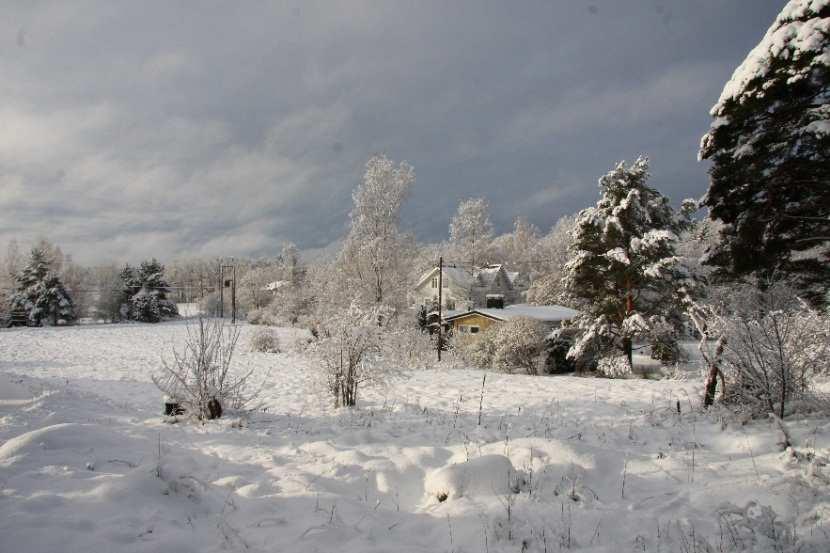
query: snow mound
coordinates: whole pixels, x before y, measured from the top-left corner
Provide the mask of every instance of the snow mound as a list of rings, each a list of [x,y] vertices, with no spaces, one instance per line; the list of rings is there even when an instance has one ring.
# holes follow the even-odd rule
[[[31,402],[35,395],[32,390],[23,383],[23,379],[6,374],[0,374],[0,407],[12,407],[24,405]]]
[[[448,499],[455,499],[461,497],[479,495],[503,495],[517,491],[520,480],[510,460],[506,456],[493,454],[484,456],[437,470],[428,475],[425,482],[425,491],[429,496],[437,498],[439,502]]]
[[[91,424],[61,423],[30,431],[10,439],[0,447],[0,464],[14,463],[24,458],[48,459],[52,464],[83,465],[87,463],[94,464],[96,459],[106,459],[116,455],[126,441],[124,437],[99,425]]]

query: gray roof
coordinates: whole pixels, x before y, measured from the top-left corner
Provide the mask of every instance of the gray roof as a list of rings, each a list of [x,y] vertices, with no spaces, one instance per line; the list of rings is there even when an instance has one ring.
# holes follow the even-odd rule
[[[471,273],[465,269],[456,267],[443,267],[443,278],[449,278],[452,282],[461,287],[469,288],[472,285],[473,277]],[[434,275],[437,275],[438,268],[434,267],[423,274],[416,284],[415,288],[419,287],[426,281]]]
[[[579,312],[573,309],[567,307],[556,305],[548,305],[540,306],[525,304],[515,304],[500,308],[478,308],[463,312],[457,312],[452,315],[446,315],[445,320],[456,318],[474,313],[477,313],[493,319],[504,321],[522,317],[528,318],[544,322],[560,322],[574,318]]]

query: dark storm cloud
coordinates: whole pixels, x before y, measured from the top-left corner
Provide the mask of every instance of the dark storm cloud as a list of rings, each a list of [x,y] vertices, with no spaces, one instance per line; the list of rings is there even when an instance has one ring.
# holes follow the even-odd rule
[[[566,1],[533,3],[459,2],[305,2],[272,4],[87,2],[44,4],[23,2],[6,9],[0,25],[0,194],[0,241],[49,236],[82,261],[180,255],[274,254],[285,239],[311,249],[335,240],[346,228],[351,192],[369,155],[378,151],[414,164],[418,179],[403,222],[423,240],[442,239],[459,198],[489,197],[498,229],[506,231],[515,215],[525,215],[547,229],[559,217],[596,201],[596,179],[617,161],[646,153],[652,158],[653,184],[676,200],[705,191],[705,167],[695,161],[698,139],[709,125],[708,111],[731,72],[769,26],[783,2],[754,0]]]

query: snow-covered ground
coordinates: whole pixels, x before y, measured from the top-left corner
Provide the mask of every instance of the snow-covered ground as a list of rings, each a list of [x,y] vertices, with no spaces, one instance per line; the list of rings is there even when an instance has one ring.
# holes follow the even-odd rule
[[[536,377],[488,373],[481,398],[483,371],[443,369],[409,373],[382,390],[366,390],[357,409],[336,411],[317,390],[310,360],[292,346],[305,335],[299,330],[279,329],[285,354],[251,353],[247,344],[254,328],[243,325],[237,363],[256,368],[257,385],[262,385],[262,408],[245,417],[233,416],[203,425],[164,422],[160,395],[150,380],[162,353],[184,340],[185,322],[154,325],[101,325],[0,331],[0,552],[162,551],[393,552],[704,551],[704,539],[717,551],[797,551],[765,545],[794,533],[803,551],[830,551],[830,469],[823,465],[830,453],[830,419],[814,417],[788,423],[801,460],[780,449],[781,434],[766,420],[743,424],[719,410],[704,415],[697,409],[701,380],[609,380],[573,377]],[[767,505],[777,513],[778,526],[771,527]]]

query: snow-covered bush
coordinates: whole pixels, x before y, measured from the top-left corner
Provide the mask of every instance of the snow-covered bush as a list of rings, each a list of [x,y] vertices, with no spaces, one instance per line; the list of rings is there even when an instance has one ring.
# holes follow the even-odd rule
[[[540,323],[532,319],[521,317],[504,322],[496,327],[493,337],[494,352],[492,362],[494,367],[510,372],[519,369],[531,375],[538,374],[541,367],[541,355],[544,344],[545,334],[544,329]]]
[[[270,308],[270,305],[262,308],[252,310],[247,313],[246,319],[249,324],[256,325],[261,325],[274,326],[278,325],[278,320]]]
[[[607,356],[599,359],[596,370],[599,375],[609,378],[624,378],[631,375],[631,368],[626,357],[624,356]]]
[[[436,344],[436,337],[417,328],[407,327],[389,329],[383,333],[381,352],[383,363],[399,369],[424,369],[433,367],[437,361]]]
[[[195,322],[188,325],[184,347],[180,350],[172,349],[172,362],[162,358],[162,372],[152,377],[153,382],[165,394],[176,401],[190,415],[200,420],[215,418],[227,407],[239,409],[254,399],[255,394],[246,393],[246,384],[253,370],[240,374],[231,367],[233,355],[240,333],[238,327],[226,327],[222,319],[205,319],[200,316]]]
[[[546,338],[544,344],[544,359],[545,363],[544,370],[546,374],[560,374],[573,372],[576,368],[574,361],[567,357],[568,352],[573,344],[575,331],[569,328],[560,328]]]
[[[711,304],[698,309],[698,318],[704,313],[708,335],[716,341],[721,372],[725,383],[724,399],[729,403],[756,414],[775,413],[783,419],[791,402],[803,399],[812,399],[813,379],[818,374],[830,374],[830,318],[799,300],[791,289],[781,284],[776,284],[763,291],[748,285],[734,289],[717,304]]]
[[[489,329],[475,334],[455,335],[452,340],[452,345],[454,349],[464,362],[475,368],[492,368],[495,354],[495,329]]]
[[[385,316],[380,308],[361,308],[355,302],[350,307],[330,313],[321,320],[319,325],[320,339],[314,344],[313,353],[320,363],[320,368],[327,388],[334,398],[335,407],[348,407],[356,405],[359,386],[366,384],[383,382],[385,374],[384,365],[378,363],[380,352],[382,329],[377,322]]]
[[[779,519],[777,513],[770,507],[751,501],[742,508],[730,503],[724,503],[718,508],[718,512],[722,535],[726,537],[726,545],[729,551],[744,552],[759,551],[792,552],[813,550],[809,548],[801,550],[804,543],[800,544],[797,534],[792,526]]]
[[[279,339],[273,329],[267,328],[262,328],[257,330],[256,330],[251,339],[251,349],[256,352],[271,353],[279,353],[280,349]]]

